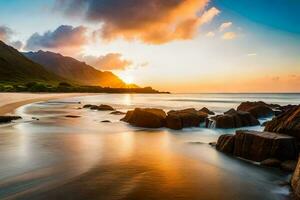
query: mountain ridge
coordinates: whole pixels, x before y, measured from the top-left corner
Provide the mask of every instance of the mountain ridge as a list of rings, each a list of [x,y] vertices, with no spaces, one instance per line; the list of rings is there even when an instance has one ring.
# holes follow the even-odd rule
[[[107,87],[122,88],[126,87],[126,84],[117,76],[111,72],[103,71],[98,70],[91,66],[74,58],[57,53],[52,52],[48,51],[43,51],[41,50],[36,52],[22,52],[26,57],[42,65],[45,69],[58,75],[62,77],[73,81],[83,85]]]

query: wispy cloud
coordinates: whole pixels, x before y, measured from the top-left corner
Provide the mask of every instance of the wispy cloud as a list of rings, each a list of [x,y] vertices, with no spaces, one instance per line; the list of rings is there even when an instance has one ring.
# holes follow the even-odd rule
[[[123,58],[122,54],[118,53],[110,53],[103,56],[96,57],[94,56],[85,56],[81,58],[90,65],[98,69],[103,70],[124,70],[126,69],[134,63],[130,60],[126,59]]]
[[[207,35],[205,36],[210,37],[214,37],[215,35],[215,33],[211,31],[205,34]]]
[[[226,23],[222,23],[219,28],[219,31],[222,32],[226,29],[227,29],[232,26],[232,22],[224,22]]]
[[[223,34],[222,39],[227,40],[232,40],[236,38],[237,36],[238,35],[234,32],[227,32]]]
[[[247,56],[251,57],[252,56],[256,56],[258,54],[254,53],[248,53]]]

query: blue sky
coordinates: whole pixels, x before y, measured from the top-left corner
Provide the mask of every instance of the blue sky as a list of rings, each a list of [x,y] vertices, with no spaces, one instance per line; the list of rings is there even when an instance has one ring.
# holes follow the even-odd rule
[[[197,33],[190,38],[173,38],[158,44],[152,44],[142,38],[128,41],[117,37],[108,42],[100,39],[93,40],[89,38],[86,43],[74,52],[67,51],[63,48],[52,48],[40,46],[44,50],[55,51],[81,59],[92,56],[97,57],[112,53],[118,53],[133,64],[125,70],[112,70],[124,79],[131,79],[141,85],[151,85],[159,89],[173,91],[183,92],[187,90],[194,92],[215,92],[276,91],[281,92],[300,91],[300,33],[300,0],[213,0],[205,6],[204,12],[214,7],[220,12],[215,14],[212,19],[197,28]],[[55,0],[9,0],[0,0],[0,26],[7,26],[15,32],[11,37],[11,41],[20,40],[25,44],[29,37],[36,32],[40,34],[39,38],[43,38],[46,31],[54,32],[60,25],[82,26],[87,27],[91,32],[102,28],[101,23],[118,25],[120,19],[113,16],[117,11],[107,16],[99,16],[99,19],[108,18],[114,20],[108,22],[87,20],[81,16],[69,16],[59,9],[54,9]],[[136,29],[139,35],[145,35],[144,31]],[[116,30],[117,34],[123,34],[124,30]],[[225,28],[220,30],[223,23]],[[207,0],[194,0],[199,2]],[[192,4],[193,0],[187,0]],[[141,68],[142,62],[145,66]],[[103,0],[104,4],[107,0]]]

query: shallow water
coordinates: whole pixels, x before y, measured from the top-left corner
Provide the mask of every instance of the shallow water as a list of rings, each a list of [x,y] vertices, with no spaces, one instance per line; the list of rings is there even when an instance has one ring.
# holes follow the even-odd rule
[[[228,156],[215,150],[208,143],[216,140],[221,133],[234,133],[235,130],[207,129],[201,127],[174,131],[164,128],[155,130],[136,128],[119,121],[122,116],[112,115],[108,112],[92,111],[78,108],[85,104],[109,104],[122,111],[126,111],[135,107],[157,107],[167,110],[194,107],[199,109],[205,106],[217,112],[223,112],[238,105],[242,101],[264,100],[269,103],[288,104],[299,104],[300,95],[290,94],[178,94],[147,95],[134,94],[103,94],[96,96],[80,97],[32,104],[21,107],[15,111],[24,118],[22,121],[8,125],[0,125],[0,198],[43,199],[171,199],[288,199],[288,188],[280,186],[282,182],[289,180],[289,175],[279,170],[260,167],[254,164]],[[79,118],[65,118],[69,114],[82,116]],[[247,128],[247,129],[262,130],[261,126]],[[101,123],[102,120],[109,120],[113,123]],[[33,121],[32,117],[40,119]]]

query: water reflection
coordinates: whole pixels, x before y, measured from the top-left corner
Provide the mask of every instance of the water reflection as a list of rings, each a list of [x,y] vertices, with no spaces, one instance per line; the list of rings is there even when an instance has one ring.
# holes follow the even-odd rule
[[[131,127],[119,121],[122,116],[111,115],[107,112],[96,112],[85,109],[77,110],[78,105],[58,103],[52,104],[31,104],[17,110],[22,116],[37,117],[41,120],[30,120],[8,126],[1,126],[0,143],[0,198],[6,197],[28,199],[160,199],[168,200],[183,199],[283,199],[282,189],[277,183],[288,179],[288,175],[278,170],[272,170],[256,166],[247,162],[230,157],[218,152],[207,144],[216,140],[223,130],[211,130],[200,128],[186,129],[182,131],[173,131],[166,129],[149,130]],[[119,108],[125,110],[138,98],[133,95],[113,95],[112,99],[119,99]],[[80,116],[80,118],[65,118],[66,113]],[[104,103],[102,98],[94,97],[93,102]],[[102,123],[100,121],[110,119],[113,123]],[[83,101],[84,97],[81,97],[75,101]],[[172,106],[163,105],[171,110]],[[135,106],[143,104],[141,102],[133,105]],[[234,129],[227,132],[233,133]]]

